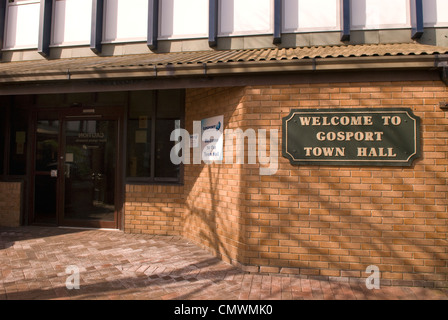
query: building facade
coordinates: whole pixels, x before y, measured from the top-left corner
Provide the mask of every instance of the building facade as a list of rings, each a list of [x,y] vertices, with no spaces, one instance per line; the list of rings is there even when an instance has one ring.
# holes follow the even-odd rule
[[[121,229],[125,232],[183,236],[212,251],[215,255],[250,272],[277,273],[307,277],[365,279],[369,265],[380,269],[382,284],[448,287],[448,160],[447,133],[448,3],[444,0],[236,0],[5,0],[0,3],[1,62],[0,67],[0,226],[43,225]]]

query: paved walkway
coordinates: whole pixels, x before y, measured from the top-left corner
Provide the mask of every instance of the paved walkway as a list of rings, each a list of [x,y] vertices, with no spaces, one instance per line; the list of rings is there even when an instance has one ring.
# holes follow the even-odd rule
[[[120,299],[185,300],[255,300],[328,299],[427,299],[448,300],[448,291],[414,288],[383,287],[379,290],[367,290],[364,285],[345,282],[333,282],[303,279],[291,277],[247,274],[232,266],[215,258],[206,251],[179,237],[163,237],[125,234],[118,231],[66,229],[56,228],[24,227],[15,229],[7,228],[0,228],[0,300],[11,299],[95,299],[116,300]],[[68,266],[75,266],[79,269],[80,281],[80,289],[67,290],[66,281],[69,276],[69,284],[75,284],[73,275],[66,272]]]

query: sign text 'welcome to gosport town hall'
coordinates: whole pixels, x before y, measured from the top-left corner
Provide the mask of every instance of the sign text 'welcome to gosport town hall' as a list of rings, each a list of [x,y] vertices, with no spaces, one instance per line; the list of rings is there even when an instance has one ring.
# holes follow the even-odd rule
[[[292,110],[290,114],[283,119],[283,156],[289,159],[292,164],[301,165],[345,165],[368,166],[411,166],[413,161],[420,156],[420,134],[419,130],[420,120],[410,109],[406,108],[385,109],[381,108],[358,108],[356,109],[336,109],[318,110],[314,109]]]

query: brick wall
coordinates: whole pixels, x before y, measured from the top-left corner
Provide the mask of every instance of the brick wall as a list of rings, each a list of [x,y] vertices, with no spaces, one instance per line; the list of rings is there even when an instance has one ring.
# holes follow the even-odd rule
[[[274,176],[259,176],[259,164],[243,165],[218,164],[185,165],[184,187],[156,187],[128,186],[126,206],[126,231],[164,234],[178,233],[209,249],[224,260],[237,264],[249,271],[283,273],[309,277],[338,278],[342,277],[366,279],[365,269],[373,264],[380,268],[382,284],[398,284],[448,287],[448,212],[447,207],[448,115],[439,109],[439,101],[448,100],[448,90],[443,82],[424,82],[390,82],[294,85],[187,90],[186,107],[186,129],[192,132],[192,121],[224,114],[225,129],[277,129],[281,141],[282,118],[288,115],[292,108],[410,107],[422,120],[422,157],[409,168],[380,167],[292,166],[287,159],[281,157],[281,142],[279,153],[279,168]]]
[[[9,227],[16,227],[20,226],[21,222],[21,211],[22,189],[22,184],[19,182],[0,182],[0,226]]]
[[[125,232],[134,233],[140,233],[158,235],[181,235],[181,217],[183,210],[183,186],[160,186],[138,185],[126,185],[125,214]]]
[[[259,176],[258,165],[240,165],[186,166],[186,213],[183,223],[184,235],[214,249],[229,260],[235,260],[251,271],[290,273],[308,276],[366,278],[365,270],[370,265],[378,265],[384,284],[399,284],[448,286],[448,213],[447,209],[448,115],[439,109],[439,101],[448,99],[448,88],[441,82],[385,83],[357,83],[235,88],[216,90],[208,89],[188,91],[187,124],[206,117],[224,114],[226,128],[278,129],[281,142],[282,118],[288,115],[292,108],[371,107],[410,107],[422,120],[422,158],[409,168],[369,167],[292,166],[287,159],[280,157],[278,173],[273,176]]]
[[[242,214],[245,209],[242,204],[244,197],[244,190],[242,190],[241,178],[245,172],[242,165],[215,164],[210,165],[200,164],[202,165],[185,165],[185,213],[183,219],[183,234],[197,243],[203,245],[225,261],[236,262],[244,258],[244,242],[242,229],[244,226]],[[197,121],[214,116],[224,115],[225,128],[237,128],[244,119],[244,88],[222,88],[220,89],[200,89],[187,91],[186,110],[186,128],[191,134],[193,130],[193,121]]]

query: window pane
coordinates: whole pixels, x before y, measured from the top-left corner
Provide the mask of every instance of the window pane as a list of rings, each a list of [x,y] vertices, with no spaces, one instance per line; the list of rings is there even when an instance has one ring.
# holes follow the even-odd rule
[[[283,25],[283,32],[317,31],[340,30],[339,15],[340,15],[339,0],[284,0]]]
[[[43,95],[37,95],[36,98],[36,106],[40,108],[41,107],[60,107],[64,105],[64,95],[62,94],[47,94]]]
[[[4,174],[4,155],[6,151],[5,148],[5,138],[6,118],[5,120],[6,114],[6,108],[4,108],[0,107],[0,175]]]
[[[448,1],[444,0],[433,0],[431,1],[423,1],[423,7],[424,19],[425,27],[439,27],[448,26]]]
[[[162,17],[160,27],[159,39],[174,39],[189,38],[208,37],[208,20],[209,0],[191,0],[187,1],[183,0],[162,0],[159,5],[160,7],[160,16]]]
[[[180,176],[180,166],[172,164],[170,157],[171,150],[175,143],[170,140],[172,131],[176,128],[180,128],[180,124],[184,114],[184,91],[180,90],[163,90],[161,91],[142,91],[130,92],[129,99],[129,110],[127,135],[127,177],[132,178],[146,178],[158,181],[178,181]]]
[[[66,95],[66,103],[70,106],[81,106],[79,107],[93,105],[94,101],[94,94],[92,93],[70,93]]]
[[[240,0],[238,1],[220,1],[219,34],[221,36],[237,35],[260,34],[267,34],[273,32],[272,27],[272,1],[268,0]]]
[[[176,120],[181,118],[183,114],[184,105],[183,100],[184,95],[183,91],[179,90],[164,90],[158,92],[157,113],[157,119],[171,119]]]
[[[57,199],[57,179],[50,175],[50,170],[57,170],[59,139],[59,121],[55,120],[38,120],[36,128],[36,141],[35,164],[36,176],[35,174],[34,219],[35,222],[51,223],[56,223],[56,218],[57,212],[56,207]],[[46,171],[47,174],[41,174]]]
[[[7,11],[6,33],[5,46],[7,48],[38,48],[40,1],[20,1],[18,2],[8,2]]]
[[[156,128],[155,173],[156,178],[171,178],[179,179],[180,175],[180,166],[172,164],[170,157],[171,150],[176,143],[176,142],[170,140],[172,131],[180,127],[180,121],[183,117],[184,111],[184,92],[181,90],[164,90],[158,92],[157,115]]]
[[[66,156],[65,165],[65,175],[64,220],[77,220],[114,221],[115,203],[115,177],[117,136],[118,122],[114,120],[85,120],[81,121],[67,121],[66,130],[66,148],[67,154],[71,154],[70,158]],[[92,139],[92,135],[98,137]]]
[[[36,143],[36,162],[35,167],[36,171],[45,171],[47,172],[54,169],[57,169],[58,153],[59,121],[46,121],[42,120],[37,122]]]
[[[97,94],[97,100],[96,104],[101,106],[106,105],[106,106],[110,105],[117,106],[126,105],[127,103],[128,96],[126,92],[102,92]]]
[[[127,144],[127,177],[151,177],[151,123],[154,107],[154,93],[150,91],[138,91],[130,93]]]
[[[173,130],[180,127],[180,120],[166,119],[157,119],[156,124],[157,131],[156,132],[156,151],[155,172],[156,178],[174,178],[179,179],[180,175],[180,165],[174,165],[171,160],[170,157],[171,150],[177,142],[170,141],[171,134]]]
[[[53,44],[89,44],[90,39],[91,25],[90,21],[92,12],[92,0],[59,0],[54,2],[54,11]]]
[[[398,28],[403,28],[410,27],[410,23],[408,15],[408,11],[409,1],[403,0],[368,0],[364,1],[351,1],[352,9],[352,29],[356,30],[365,29],[375,29]]]
[[[10,151],[10,175],[26,175],[27,146],[28,122],[28,111],[24,109],[12,108],[11,130]]]
[[[145,39],[147,35],[148,11],[148,0],[135,0],[131,1],[132,5],[130,5],[129,0],[108,0],[105,4],[105,23],[104,40],[110,42],[123,40],[132,41],[140,41]]]

